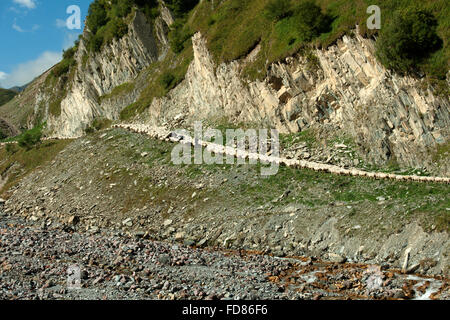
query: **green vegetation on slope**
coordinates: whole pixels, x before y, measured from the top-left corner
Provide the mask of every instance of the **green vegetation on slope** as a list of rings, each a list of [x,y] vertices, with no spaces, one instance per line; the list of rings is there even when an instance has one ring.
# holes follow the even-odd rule
[[[68,90],[69,92],[68,84],[73,77],[75,73],[75,69],[76,65],[75,55],[78,49],[79,43],[81,36],[76,40],[74,46],[68,49],[63,51],[63,59],[57,64],[53,67],[50,73],[45,80],[45,88],[50,95],[51,99],[49,103],[49,113],[54,116],[60,116],[61,112],[61,104],[62,100],[66,97]]]
[[[23,148],[27,150],[29,150],[39,143],[40,143],[42,135],[41,129],[36,131],[31,130],[29,131],[25,132],[22,137],[18,140],[18,145]]]
[[[21,148],[16,145],[8,145],[4,148],[0,148],[0,158],[2,161],[0,164],[0,176],[6,180],[4,185],[0,187],[0,194],[6,191],[17,184],[21,179],[38,167],[41,166],[50,161],[63,149],[72,141],[66,140],[62,140],[60,141],[46,141],[29,149],[25,148]]]
[[[432,43],[423,47],[422,52],[418,52],[416,46],[403,46],[389,61],[381,60],[387,67],[391,67],[396,60],[408,55],[420,55],[421,59],[413,61],[414,67],[423,69],[431,78],[442,79],[443,72],[447,71],[450,51],[448,44],[450,17],[450,9],[444,0],[424,1],[399,1],[395,0],[381,1],[355,0],[319,0],[315,1],[305,0],[296,1],[284,0],[230,0],[217,2],[205,1],[198,6],[188,22],[191,30],[200,31],[207,37],[209,48],[218,63],[238,59],[246,55],[260,42],[261,48],[256,60],[246,68],[245,74],[251,78],[263,78],[270,63],[281,60],[297,52],[307,52],[303,49],[308,46],[327,47],[359,25],[363,35],[372,36],[377,34],[377,30],[367,30],[366,21],[369,16],[366,11],[370,5],[379,5],[382,11],[382,24],[381,35],[382,39],[393,38],[405,26],[397,27],[402,23],[397,17],[401,15],[410,21],[424,12],[431,14],[428,20],[406,25],[414,27],[414,31],[402,35],[412,34],[407,38],[414,44],[425,44],[421,39],[426,35]],[[444,40],[441,48],[435,45],[437,41],[434,28],[439,38]],[[389,50],[389,43],[381,42],[382,50]],[[432,25],[435,18],[436,25]]]
[[[100,130],[110,127],[112,123],[112,121],[108,119],[104,118],[95,118],[89,127],[85,129],[85,132],[88,134],[93,133]]]
[[[150,23],[159,15],[159,4],[157,0],[152,0],[148,1],[142,0],[114,0],[110,1],[102,0],[96,0],[89,6],[89,13],[86,22],[91,34],[86,39],[88,49],[93,52],[99,52],[103,45],[110,43],[114,39],[119,39],[125,35],[128,31],[129,16],[137,6],[145,15]],[[175,3],[171,8],[181,10],[177,1],[171,1]],[[181,1],[181,3],[186,3],[186,1]]]
[[[149,74],[147,87],[142,91],[137,101],[123,109],[120,115],[120,120],[127,120],[142,113],[144,111],[150,106],[154,98],[163,97],[173,88],[183,80],[188,69],[189,65],[193,58],[193,52],[192,45],[184,47],[178,55],[171,50],[163,61],[158,61],[150,65],[147,70],[148,74]]]
[[[389,22],[381,31],[380,37],[377,43],[377,55],[380,61],[387,67],[401,73],[407,73],[412,72],[419,67],[426,58],[433,52],[442,47],[442,41],[435,32],[438,24],[436,19],[429,11],[411,10],[410,11],[396,12],[394,19]],[[436,74],[440,79],[445,79],[445,68],[440,74]]]
[[[86,23],[91,33],[90,35],[86,40],[87,44],[86,45],[89,50],[93,52],[98,52],[104,44],[107,44],[115,38],[120,38],[128,32],[128,26],[124,19],[126,17],[131,13],[132,7],[130,1],[122,0],[109,1],[95,0],[90,6]]]
[[[61,113],[61,104],[62,100],[66,97],[69,90],[68,85],[75,72],[75,68],[69,68],[65,69],[64,65],[62,67],[61,64],[65,64],[65,59],[60,64],[56,65],[50,73],[45,80],[44,87],[50,97],[49,106],[49,113],[53,116],[58,117]],[[65,71],[58,76],[55,74],[59,72],[61,66]],[[56,69],[56,73],[52,72]]]
[[[54,66],[51,72],[51,75],[57,78],[58,78],[69,72],[70,68],[76,64],[75,57],[74,57],[79,45],[79,40],[77,40],[74,46],[68,49],[63,51],[63,58],[61,62]]]
[[[175,20],[169,34],[171,49],[163,61],[157,61],[148,67],[148,85],[137,101],[122,111],[120,119],[128,119],[139,114],[149,107],[154,97],[161,97],[183,80],[193,56],[190,38],[198,30],[206,37],[208,47],[217,64],[243,58],[259,45],[260,49],[254,60],[247,63],[242,72],[242,76],[251,80],[263,79],[266,75],[270,64],[297,53],[306,56],[314,69],[317,60],[311,49],[315,47],[324,48],[334,43],[345,34],[351,35],[357,23],[363,35],[368,37],[377,36],[377,57],[386,67],[401,73],[426,74],[430,82],[436,85],[438,93],[445,94],[448,90],[445,79],[450,59],[450,51],[448,43],[450,26],[450,9],[444,0],[429,0],[425,1],[395,0],[378,1],[360,0],[239,0],[196,1],[167,0],[166,4],[174,14]],[[160,12],[158,1],[130,0],[95,0],[90,6],[87,25],[91,33],[84,39],[90,52],[98,51],[114,38],[119,38],[127,32],[132,12],[141,9],[151,24]],[[60,115],[60,103],[68,90],[66,83],[71,76],[72,67],[75,63],[74,56],[78,43],[65,52],[63,61],[55,66],[47,82],[47,88],[53,90],[50,113],[55,116]],[[382,11],[382,30],[367,30],[366,21],[369,16],[366,11],[368,6],[378,4]],[[111,96],[132,90],[132,84],[126,84],[113,92]]]
[[[126,82],[116,87],[108,94],[104,95],[99,98],[100,101],[105,100],[111,99],[111,98],[125,94],[126,94],[134,90],[135,86],[135,83],[133,82]]]
[[[0,88],[0,106],[6,103],[11,100],[15,97],[17,93],[11,90],[4,89]]]
[[[233,211],[240,212],[243,219],[248,218],[243,213],[249,210],[260,210],[261,214],[275,214],[288,205],[303,205],[309,207],[308,211],[323,214],[339,211],[348,223],[381,227],[386,224],[386,232],[392,232],[389,228],[414,222],[418,223],[428,230],[448,230],[450,219],[447,209],[450,205],[447,185],[430,183],[401,182],[346,176],[340,176],[308,170],[280,166],[277,175],[264,177],[260,175],[261,164],[251,165],[204,164],[200,165],[174,165],[171,161],[171,151],[174,144],[166,143],[137,134],[130,134],[127,130],[115,129],[108,133],[115,138],[106,141],[99,139],[100,132],[88,137],[99,148],[98,153],[115,169],[103,180],[104,186],[102,190],[108,190],[113,198],[125,201],[124,212],[137,207],[152,206],[162,204],[179,208],[193,206],[192,215],[202,215],[206,212],[217,212],[216,208],[227,208],[227,216]],[[135,168],[128,170],[115,170],[122,167],[126,163],[135,163]],[[197,184],[202,184],[204,188],[191,190]],[[77,155],[81,156],[90,149],[85,151],[77,150]],[[161,175],[165,181],[160,184],[156,182]],[[112,191],[109,187],[112,182],[117,184]],[[149,153],[145,158],[141,156],[142,152]],[[194,191],[198,194],[196,198],[191,197]],[[92,172],[100,172],[99,167]],[[172,203],[175,194],[178,198]]]
[[[207,39],[207,45],[217,64],[243,58],[259,44],[261,48],[255,59],[244,67],[243,76],[251,80],[264,78],[270,64],[297,53],[305,55],[314,69],[317,60],[311,49],[315,47],[328,47],[345,34],[352,35],[352,31],[358,23],[363,36],[378,36],[378,30],[367,30],[366,21],[369,16],[366,11],[369,6],[375,4],[379,5],[382,11],[382,27],[377,48],[377,56],[386,67],[399,71],[417,74],[417,70],[427,74],[429,80],[439,87],[445,87],[444,79],[447,71],[450,51],[448,46],[450,17],[449,9],[444,0],[424,1],[397,1],[341,0],[299,0],[221,0],[217,1],[187,1],[182,11],[176,4],[184,1],[165,1],[175,14],[176,20],[172,27],[169,36],[172,50],[165,59],[150,66],[151,74],[148,85],[137,102],[124,109],[121,115],[121,119],[128,119],[144,111],[151,103],[154,97],[162,97],[183,79],[192,58],[190,37],[199,30]],[[424,16],[429,17],[416,23],[411,23],[415,18]],[[395,47],[388,39],[398,39]],[[405,32],[405,26],[413,28],[412,32]],[[407,23],[402,23],[398,16],[405,17]],[[401,60],[403,65],[396,63]]]
[[[15,141],[22,145],[23,146],[29,145],[29,142],[36,142],[31,144],[31,146],[39,142],[40,138],[41,138],[46,124],[45,123],[41,123],[33,128],[24,132],[19,135],[2,140],[0,140],[2,142],[11,142]]]

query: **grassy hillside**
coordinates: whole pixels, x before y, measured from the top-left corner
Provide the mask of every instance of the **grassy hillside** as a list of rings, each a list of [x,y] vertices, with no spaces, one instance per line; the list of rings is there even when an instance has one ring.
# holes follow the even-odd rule
[[[20,147],[17,145],[13,144],[8,147],[0,147],[0,159],[3,159],[0,163],[0,193],[16,185],[19,181],[37,168],[49,162],[72,141],[68,140],[61,140],[59,141],[46,141],[29,149]]]
[[[174,145],[122,130],[116,129],[105,132],[88,135],[67,145],[65,141],[56,141],[51,145],[42,145],[29,151],[21,148],[10,161],[0,166],[0,173],[13,163],[28,159],[24,168],[28,172],[39,164],[40,172],[24,178],[26,187],[20,193],[31,191],[37,198],[58,184],[58,190],[45,207],[56,214],[62,213],[60,205],[77,207],[77,213],[83,216],[101,217],[115,225],[130,217],[136,223],[146,217],[150,219],[145,229],[163,233],[162,222],[169,218],[181,226],[190,221],[195,225],[223,226],[261,220],[266,221],[275,217],[289,216],[288,208],[297,207],[307,223],[324,219],[332,215],[339,219],[335,227],[343,232],[349,228],[356,238],[371,236],[376,239],[401,231],[405,225],[416,222],[428,231],[435,230],[448,231],[449,217],[447,209],[450,205],[448,195],[448,186],[441,184],[425,184],[338,176],[306,170],[280,167],[277,175],[265,177],[260,175],[260,165],[175,165],[171,163],[171,152]],[[3,197],[8,198],[9,188],[24,177],[11,174],[18,172],[10,169],[11,179],[3,189]],[[7,152],[0,149],[0,157]],[[22,196],[29,201],[34,201],[28,196]],[[361,229],[351,229],[358,224]],[[58,152],[64,147],[64,152]]]
[[[53,88],[46,85],[46,80],[52,70],[48,70],[28,84],[21,94],[0,107],[0,118],[6,119],[8,122],[20,131],[27,130],[30,128],[29,123],[36,125],[44,121],[44,104],[41,100],[38,111],[35,115],[34,111],[34,107],[36,103],[36,96],[43,90],[41,89],[48,90],[50,93]]]
[[[312,48],[325,48],[334,43],[345,34],[351,35],[357,24],[363,35],[377,40],[377,57],[385,66],[398,72],[426,78],[444,95],[450,93],[445,78],[449,69],[450,53],[450,7],[445,0],[334,0],[207,0],[200,2],[196,0],[183,1],[165,0],[174,15],[175,21],[169,34],[171,49],[164,59],[151,64],[145,72],[149,73],[147,88],[143,90],[138,100],[123,110],[121,114],[121,119],[129,119],[147,109],[155,97],[161,97],[183,80],[193,56],[191,37],[198,30],[206,37],[208,47],[217,64],[243,58],[259,44],[261,48],[254,60],[245,66],[242,76],[251,80],[264,79],[271,63],[280,61],[293,54],[303,54],[314,64],[316,60]],[[113,39],[122,37],[128,30],[127,26],[135,10],[141,10],[150,22],[156,19],[161,10],[157,1],[127,0],[95,0],[91,5],[87,22],[89,33],[85,34],[85,41],[89,52],[81,61],[87,61],[87,55],[100,51],[102,47]],[[49,113],[57,117],[61,113],[60,104],[68,92],[76,62],[74,58],[78,45],[78,40],[74,47],[64,52],[63,60],[51,70],[43,85],[51,94]],[[28,105],[31,95],[24,95],[28,97],[16,102],[10,102],[0,114],[9,114],[8,120],[22,128],[30,112]],[[369,15],[366,11],[370,5],[378,5],[381,9],[381,30],[367,30],[366,23]],[[130,83],[119,88],[114,93],[125,92],[134,86]],[[18,104],[23,107],[23,100],[27,100],[21,116],[17,116]]]
[[[14,97],[17,93],[11,90],[4,89],[0,88],[0,106],[3,105],[14,98]]]
[[[247,65],[243,71],[243,76],[252,80],[264,78],[270,64],[297,53],[303,54],[314,63],[313,48],[325,48],[333,44],[345,34],[351,35],[357,24],[364,36],[382,40],[377,47],[377,56],[386,67],[401,73],[406,73],[416,76],[426,76],[430,83],[438,87],[441,94],[449,93],[445,78],[449,69],[450,51],[448,40],[450,36],[450,9],[445,0],[421,1],[401,0],[374,1],[364,0],[315,0],[242,0],[210,1],[199,2],[194,9],[177,15],[170,34],[172,52],[165,59],[150,66],[152,73],[148,88],[143,92],[140,99],[122,112],[122,118],[126,119],[141,112],[150,105],[153,98],[163,95],[172,87],[182,80],[192,56],[190,37],[199,30],[207,39],[208,46],[217,64],[243,58],[259,44],[261,48],[255,60]],[[366,21],[370,15],[365,12],[369,6],[376,4],[381,8],[382,21],[381,30],[368,30]],[[405,24],[397,27],[399,16],[412,20],[418,13],[425,12],[435,20],[428,25],[422,20],[413,25]],[[385,52],[393,45],[384,39],[395,39],[396,43],[405,44],[395,47],[396,51]],[[434,46],[425,47],[422,37],[436,40]],[[416,33],[403,31],[400,27],[416,29]],[[395,68],[399,61],[408,61],[400,68]],[[167,86],[161,77],[170,80]],[[422,30],[427,32],[424,37]],[[382,59],[383,55],[389,58]]]
[[[450,8],[445,0],[423,1],[409,0],[401,1],[395,0],[379,1],[357,0],[340,0],[336,1],[324,0],[311,1],[307,0],[296,1],[290,0],[229,0],[227,1],[213,1],[203,1],[191,15],[184,27],[193,31],[200,31],[207,37],[209,46],[217,62],[230,61],[246,55],[257,43],[261,43],[262,49],[254,63],[247,70],[247,74],[252,78],[259,78],[263,77],[269,64],[297,52],[308,52],[307,47],[327,47],[345,34],[349,34],[356,24],[360,25],[362,33],[366,36],[378,36],[394,22],[400,12],[409,15],[416,10],[424,10],[429,12],[437,19],[437,33],[443,42],[439,49],[432,52],[418,66],[432,78],[443,79],[449,67],[450,51],[448,42],[450,26]],[[366,12],[369,5],[380,5],[382,17],[382,23],[380,33],[376,30],[367,30],[366,21],[369,16]],[[321,8],[321,12],[316,11],[314,4]],[[278,12],[274,17],[273,11]]]

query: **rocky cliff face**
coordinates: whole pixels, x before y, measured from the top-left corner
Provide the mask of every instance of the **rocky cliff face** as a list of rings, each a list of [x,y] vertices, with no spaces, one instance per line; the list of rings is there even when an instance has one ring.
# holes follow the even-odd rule
[[[433,168],[430,150],[448,141],[450,118],[450,104],[448,98],[437,97],[430,89],[423,89],[420,80],[400,76],[389,72],[376,61],[373,41],[362,37],[356,32],[354,37],[345,36],[335,45],[325,50],[315,50],[319,64],[314,65],[301,56],[291,57],[280,63],[271,65],[268,77],[262,81],[245,83],[241,80],[240,73],[245,64],[255,53],[259,47],[244,60],[215,66],[206,46],[206,42],[198,32],[193,38],[194,60],[187,71],[186,79],[165,98],[155,100],[149,109],[149,122],[157,124],[170,123],[171,119],[183,118],[189,123],[196,119],[228,117],[238,122],[257,122],[276,127],[282,132],[297,132],[316,125],[330,124],[351,135],[360,146],[368,161],[382,164],[389,159],[394,159],[402,165]],[[441,168],[444,174],[448,174],[450,168]]]
[[[448,145],[450,118],[450,102],[448,98],[438,96],[420,80],[393,74],[378,63],[374,55],[374,41],[360,36],[357,29],[353,36],[345,36],[334,45],[324,50],[314,50],[313,59],[298,55],[286,59],[269,67],[268,75],[264,80],[251,82],[243,80],[242,70],[261,49],[258,45],[246,58],[217,66],[208,50],[206,41],[199,32],[192,38],[194,59],[190,65],[184,81],[162,98],[154,99],[146,114],[140,117],[145,123],[175,127],[182,120],[189,125],[195,120],[228,118],[236,122],[250,122],[276,128],[285,133],[302,131],[306,129],[325,125],[341,131],[352,137],[367,162],[381,164],[391,160],[408,167],[424,167],[436,174],[449,175],[450,164],[442,164],[437,168],[432,155],[438,145]],[[168,32],[174,18],[162,3],[161,14],[151,26],[139,11],[130,25],[128,34],[104,47],[100,53],[87,55],[85,44],[82,40],[76,55],[77,67],[67,87],[67,93],[61,103],[61,113],[58,117],[49,113],[52,90],[33,84],[27,90],[33,94],[22,109],[28,128],[39,119],[45,119],[54,137],[79,137],[95,118],[118,119],[121,110],[137,100],[141,92],[148,84],[149,73],[144,71],[153,62],[164,59],[169,49]],[[113,89],[127,82],[133,83],[129,90],[112,95]],[[1,111],[0,116],[9,120],[11,124],[20,127],[20,121],[13,121]],[[9,108],[17,114],[17,107],[13,102]],[[46,76],[44,75],[34,83],[42,84]]]
[[[63,137],[79,137],[95,118],[117,119],[122,109],[137,100],[140,92],[146,85],[147,75],[143,71],[153,62],[164,59],[169,48],[168,39],[169,25],[173,23],[173,19],[168,9],[162,4],[161,15],[150,25],[143,13],[137,11],[128,27],[128,33],[120,39],[116,39],[102,48],[100,52],[93,54],[88,51],[84,39],[90,36],[87,29],[75,55],[76,63],[76,69],[71,71],[66,82],[61,78],[57,79],[55,83],[48,81],[50,71],[46,72],[35,80],[26,90],[0,110],[0,117],[10,120],[11,124],[18,128],[26,129],[45,121],[52,136]],[[133,82],[133,88],[124,95],[115,96],[111,94],[113,89],[128,82]],[[55,102],[60,106],[60,114],[56,115],[50,111],[51,107]],[[66,92],[60,99],[62,91]]]
[[[0,119],[0,133],[7,136],[12,136],[18,134],[17,130],[5,120],[1,118]]]
[[[138,96],[139,90],[133,90],[126,96],[111,100],[99,101],[101,97],[109,93],[118,86],[127,82],[135,80],[138,76],[149,64],[163,58],[167,52],[168,46],[167,36],[168,24],[174,22],[165,15],[158,18],[155,24],[156,28],[149,24],[142,12],[137,12],[133,21],[130,25],[128,34],[119,40],[115,40],[109,45],[103,48],[101,52],[89,57],[86,62],[82,59],[87,53],[84,41],[81,41],[77,55],[77,68],[71,88],[66,97],[61,103],[61,117],[50,117],[48,124],[57,136],[68,137],[81,135],[86,127],[96,117],[104,117],[110,119],[117,119],[119,114],[122,109],[136,100]]]

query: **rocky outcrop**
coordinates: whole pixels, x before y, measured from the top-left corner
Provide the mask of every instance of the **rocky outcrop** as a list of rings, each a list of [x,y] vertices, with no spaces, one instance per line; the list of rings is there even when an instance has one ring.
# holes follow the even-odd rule
[[[18,134],[18,132],[16,128],[5,120],[1,118],[0,119],[0,132],[8,137],[9,136],[13,136],[17,134]]]
[[[396,162],[405,167],[424,168],[434,175],[449,176],[450,168],[447,163],[436,165],[433,155],[438,146],[447,144],[450,125],[450,102],[448,98],[438,96],[420,80],[391,73],[378,63],[374,55],[374,41],[360,36],[357,29],[352,36],[345,36],[334,45],[324,50],[315,50],[309,59],[299,54],[269,66],[267,77],[261,81],[245,81],[241,71],[258,53],[261,48],[258,44],[250,54],[238,61],[216,65],[208,49],[206,41],[199,32],[192,37],[194,57],[183,81],[163,98],[154,99],[147,112],[140,116],[147,124],[174,128],[174,119],[181,119],[188,125],[197,120],[211,120],[227,118],[237,123],[244,122],[257,123],[261,126],[277,128],[282,133],[298,132],[306,129],[325,125],[341,131],[352,138],[359,149],[359,155],[368,163],[382,165],[389,161]],[[130,25],[128,34],[104,47],[100,53],[87,55],[87,50],[82,40],[76,53],[77,67],[67,86],[67,93],[61,102],[61,116],[50,115],[49,108],[52,92],[42,86],[34,85],[32,102],[21,109],[21,118],[27,118],[28,127],[40,120],[45,120],[54,137],[79,137],[95,118],[118,119],[121,110],[136,101],[152,75],[146,69],[153,62],[164,59],[169,49],[168,32],[174,18],[162,2],[161,13],[152,26],[148,24],[143,14],[138,12]],[[111,94],[115,88],[126,83],[131,83],[128,90],[115,95]],[[17,107],[11,103],[9,114],[16,113]],[[41,76],[39,82],[43,83],[46,76]],[[9,121],[17,127],[19,122]],[[0,112],[1,117],[11,120]]]
[[[148,135],[153,138],[178,143],[178,142],[192,146],[200,145],[209,151],[215,154],[228,155],[249,160],[253,160],[296,168],[307,169],[339,175],[345,175],[357,177],[364,177],[383,180],[406,181],[440,183],[450,184],[450,178],[409,175],[404,175],[388,174],[380,172],[369,172],[353,168],[347,169],[332,165],[302,160],[289,159],[272,155],[268,155],[249,151],[234,147],[222,145],[190,137],[190,136],[175,132],[169,132],[165,127],[160,128],[139,124],[119,124],[112,127],[125,129],[134,132]]]
[[[275,127],[282,132],[297,132],[316,125],[331,124],[352,136],[359,145],[368,161],[381,164],[392,158],[405,166],[433,168],[430,151],[438,145],[448,141],[450,118],[450,99],[436,96],[431,88],[423,89],[421,80],[399,76],[388,71],[375,60],[373,40],[362,38],[357,31],[353,37],[345,36],[334,45],[325,50],[314,50],[318,60],[316,66],[301,56],[290,57],[285,61],[271,65],[267,79],[244,84],[240,71],[255,52],[251,53],[246,59],[216,66],[207,48],[206,41],[199,32],[193,37],[194,59],[188,70],[185,80],[166,97],[154,101],[149,109],[147,122],[156,125],[170,123],[171,119],[182,116],[188,124],[195,120],[227,117],[237,122],[256,122]],[[445,168],[442,174],[447,175],[449,171]]]
[[[53,82],[49,81],[50,69],[39,77],[22,93],[15,99],[0,109],[0,116],[8,120],[18,128],[29,129],[42,122],[47,122],[47,127],[50,135],[60,137],[75,137],[83,135],[85,130],[95,118],[117,119],[122,109],[137,100],[142,89],[146,87],[148,75],[145,70],[153,62],[164,59],[169,48],[168,39],[169,26],[173,23],[173,19],[167,8],[162,4],[161,15],[155,19],[154,23],[150,24],[144,14],[138,9],[128,26],[128,33],[120,39],[114,39],[109,43],[103,46],[100,52],[92,53],[86,47],[86,40],[91,36],[89,30],[85,30],[75,55],[76,63],[75,69]],[[133,83],[131,90],[116,96],[111,94],[114,89],[126,83]],[[59,109],[56,114],[49,109],[55,109],[55,103]]]
[[[61,117],[50,117],[48,123],[53,132],[59,136],[70,137],[82,135],[84,130],[96,116],[111,119],[117,119],[121,110],[139,97],[140,87],[136,88],[119,99],[108,99],[101,102],[99,98],[110,93],[115,88],[124,83],[136,80],[141,71],[153,62],[163,58],[167,51],[167,24],[174,21],[164,20],[161,16],[157,20],[158,30],[156,38],[154,34],[153,26],[148,23],[143,13],[137,11],[134,20],[129,26],[128,34],[120,39],[115,39],[100,52],[93,55],[89,55],[84,41],[81,41],[76,55],[77,67],[72,85],[66,97],[61,103]],[[85,37],[89,36],[85,30]]]
[[[15,134],[22,130],[30,129],[47,117],[50,100],[50,95],[54,88],[47,88],[45,84],[46,80],[50,73],[50,70],[48,70],[38,77],[21,92],[16,95],[15,98],[4,105],[0,107],[0,118],[2,118],[17,130]]]

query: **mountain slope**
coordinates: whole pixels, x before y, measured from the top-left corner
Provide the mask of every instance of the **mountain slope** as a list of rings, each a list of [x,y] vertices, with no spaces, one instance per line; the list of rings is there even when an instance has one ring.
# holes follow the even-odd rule
[[[164,57],[168,50],[167,42],[168,25],[172,22],[170,13],[164,14],[164,8],[161,9],[162,14],[154,19],[150,25],[144,11],[135,9],[122,18],[127,25],[125,34],[114,36],[102,42],[99,48],[92,48],[96,36],[87,28],[74,47],[66,51],[62,61],[32,82],[19,97],[8,103],[4,109],[0,110],[0,116],[11,120],[13,124],[22,129],[27,129],[43,122],[47,122],[48,131],[58,134],[81,135],[95,118],[117,118],[120,110],[134,101],[136,93],[132,93],[123,100],[109,103],[102,97],[112,93],[113,89],[130,81],[137,80],[140,73],[150,64]]]
[[[424,271],[448,274],[449,244],[448,185],[444,184],[388,181],[346,176],[338,176],[310,170],[280,167],[278,174],[266,177],[260,175],[260,165],[173,165],[170,160],[172,144],[120,129],[113,129],[87,135],[70,143],[47,164],[43,164],[4,193],[8,209],[22,217],[64,223],[73,215],[80,221],[75,228],[100,231],[110,228],[132,235],[144,230],[153,239],[186,242],[199,247],[206,246],[271,252],[276,255],[331,257],[337,255],[353,261],[369,263],[388,263],[401,269],[406,248],[411,248],[409,266],[419,265],[424,269],[428,261],[434,263]],[[13,175],[24,172],[15,166],[5,172]],[[47,148],[60,148],[56,145]]]
[[[14,97],[17,93],[14,91],[0,88],[0,106],[8,102],[9,101],[14,98]]]
[[[16,86],[8,89],[12,91],[13,91],[17,93],[19,93],[25,90],[25,88],[29,85],[27,84],[26,84],[22,86]]]
[[[315,2],[303,0],[218,0],[187,1],[95,0],[90,10],[86,28],[74,47],[64,52],[62,61],[36,79],[20,94],[0,108],[0,124],[14,134],[13,129],[45,128],[44,135],[52,138],[27,149],[15,144],[0,144],[0,197],[5,213],[25,218],[46,228],[60,227],[66,231],[106,232],[182,243],[189,246],[258,251],[280,256],[308,256],[342,262],[380,264],[385,268],[402,268],[406,271],[448,276],[449,267],[449,185],[411,177],[403,179],[386,179],[386,173],[443,176],[450,177],[449,146],[450,115],[448,58],[448,9],[443,0],[427,1],[386,0],[382,2],[383,20],[398,40],[405,40],[413,49],[423,29],[433,44],[418,55],[407,51],[403,70],[387,67],[379,57],[381,43],[387,43],[385,31],[376,32],[365,29],[369,0],[319,0]],[[191,130],[195,120],[202,120],[204,128],[277,128],[280,132],[280,151],[283,158],[307,160],[310,165],[280,166],[277,175],[261,176],[261,163],[237,165],[176,165],[171,161],[174,144],[166,143],[169,129],[182,128]],[[128,123],[140,133],[159,127],[162,139],[157,140],[116,126],[119,122]],[[380,51],[392,49],[396,58],[405,53],[395,44]],[[322,163],[339,166],[327,173]],[[398,32],[417,23],[415,32]],[[419,21],[410,18],[417,16],[427,18]],[[431,179],[442,183],[448,179]]]
[[[17,131],[5,120],[1,118],[0,119],[0,140],[4,138],[12,135],[17,134]],[[14,91],[0,88],[0,107],[15,97],[17,93]]]
[[[186,2],[188,7],[180,7],[179,1],[109,1],[97,0],[91,8],[86,29],[74,48],[65,52],[63,61],[38,79],[18,97],[0,109],[0,115],[19,128],[28,128],[46,121],[48,134],[63,137],[81,136],[90,129],[94,121],[132,119],[165,126],[190,126],[195,119],[208,120],[211,124],[222,122],[246,123],[275,127],[285,134],[326,127],[333,130],[320,130],[333,135],[336,130],[348,136],[358,147],[358,152],[365,161],[379,165],[390,163],[401,166],[423,168],[441,174],[449,174],[447,161],[436,163],[436,154],[448,144],[450,103],[444,92],[448,89],[448,79],[432,70],[448,70],[447,8],[442,0],[420,5],[423,10],[430,10],[437,18],[437,34],[444,40],[441,47],[416,67],[427,74],[427,78],[399,74],[386,69],[378,60],[374,33],[365,27],[367,3],[360,0],[351,8],[348,2],[317,1],[318,7],[307,1],[256,0],[198,1]],[[381,3],[386,23],[391,23],[402,3],[388,1]],[[287,9],[274,16],[267,13],[268,5],[290,3]],[[406,12],[413,10],[408,4]],[[307,25],[298,21],[310,21]]]

